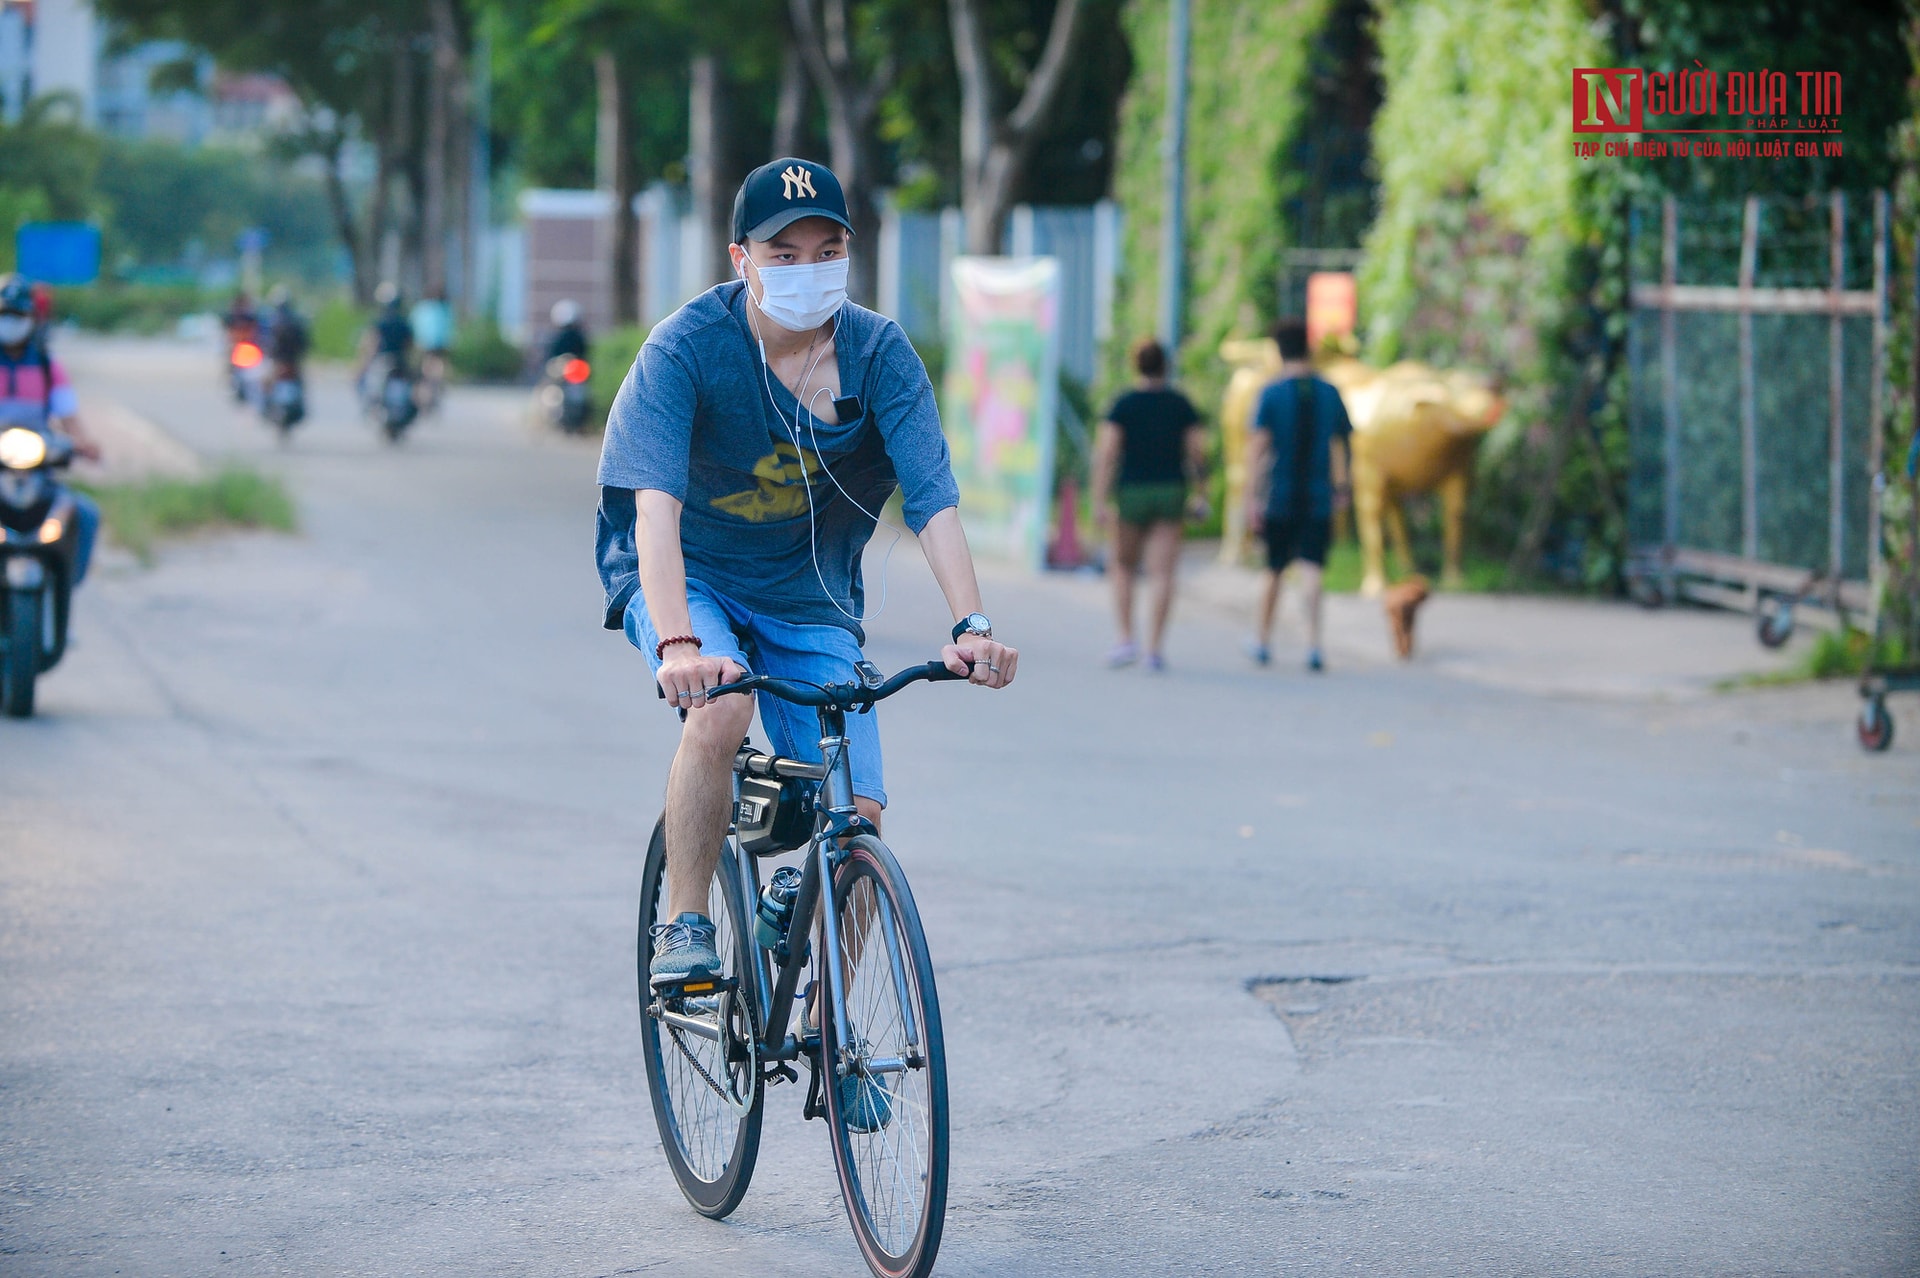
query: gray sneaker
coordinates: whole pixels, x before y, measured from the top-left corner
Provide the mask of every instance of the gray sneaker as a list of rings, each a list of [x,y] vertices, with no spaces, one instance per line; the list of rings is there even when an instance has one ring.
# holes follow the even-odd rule
[[[870,1134],[889,1126],[893,1113],[891,1092],[886,1078],[867,1075],[847,1075],[840,1079],[838,1085],[841,1110],[848,1128],[855,1133]]]
[[[718,980],[722,975],[722,964],[716,950],[716,927],[703,915],[687,911],[671,922],[654,926],[650,932],[653,944],[653,956],[649,965],[650,984],[655,987],[702,980]]]

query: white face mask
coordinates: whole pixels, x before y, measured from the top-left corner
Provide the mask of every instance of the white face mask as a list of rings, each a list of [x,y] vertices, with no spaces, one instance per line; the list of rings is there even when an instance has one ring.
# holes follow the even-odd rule
[[[0,345],[17,345],[26,341],[33,331],[34,323],[31,317],[12,314],[0,315]]]
[[[760,295],[753,299],[761,311],[772,322],[792,332],[805,332],[818,327],[835,314],[847,300],[848,260],[843,257],[815,263],[756,267],[761,287]]]

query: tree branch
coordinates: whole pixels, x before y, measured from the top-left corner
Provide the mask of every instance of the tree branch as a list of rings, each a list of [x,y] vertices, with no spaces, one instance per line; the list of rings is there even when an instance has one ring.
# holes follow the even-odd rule
[[[1009,115],[1003,127],[1006,132],[1022,142],[1045,125],[1063,83],[1069,56],[1077,42],[1078,27],[1085,8],[1084,0],[1058,0],[1043,53],[1032,74],[1020,101]]]

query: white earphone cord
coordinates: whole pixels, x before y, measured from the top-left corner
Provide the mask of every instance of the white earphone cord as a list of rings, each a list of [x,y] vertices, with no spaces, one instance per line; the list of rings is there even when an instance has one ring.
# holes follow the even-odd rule
[[[845,617],[861,626],[884,612],[888,596],[890,559],[905,532],[866,508],[847,491],[830,469],[819,449],[815,413],[810,405],[821,395],[830,393],[827,387],[821,387],[803,404],[796,395],[797,408],[806,413],[815,460],[837,490],[863,514],[893,534],[883,558],[881,599],[877,608],[859,617],[840,605],[828,586],[819,563],[816,514],[806,456],[798,437],[799,414],[797,410],[791,428],[771,391],[770,368],[763,342],[750,308],[748,314],[762,360],[763,384],[777,419],[793,444],[802,473],[802,481],[808,504],[810,559],[825,598]],[[798,383],[805,388],[825,352],[821,350],[806,366]]]

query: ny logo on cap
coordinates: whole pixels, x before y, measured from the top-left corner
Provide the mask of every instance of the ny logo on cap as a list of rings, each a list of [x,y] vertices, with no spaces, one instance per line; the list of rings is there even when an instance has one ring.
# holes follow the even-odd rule
[[[810,172],[802,166],[795,164],[782,171],[783,197],[791,201],[799,194],[813,199],[816,195]]]

